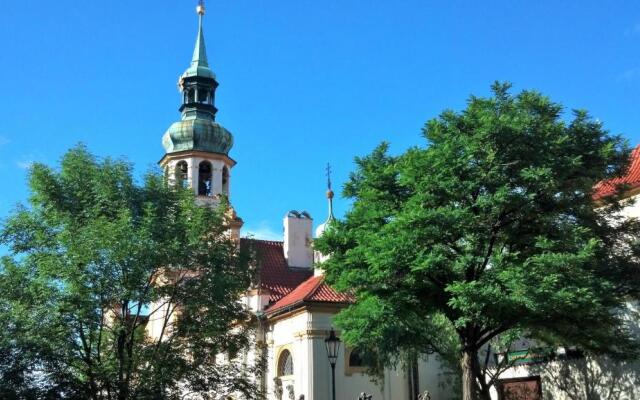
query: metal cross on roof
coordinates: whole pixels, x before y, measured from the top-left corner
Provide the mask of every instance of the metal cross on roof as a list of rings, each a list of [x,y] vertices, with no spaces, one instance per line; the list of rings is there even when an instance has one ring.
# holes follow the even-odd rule
[[[326,169],[327,183],[328,188],[330,191],[332,187],[331,179],[331,175],[332,171],[330,163],[327,163]]]

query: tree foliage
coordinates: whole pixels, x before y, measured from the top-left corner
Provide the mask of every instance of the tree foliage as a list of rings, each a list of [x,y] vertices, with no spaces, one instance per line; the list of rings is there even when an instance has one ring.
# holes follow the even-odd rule
[[[141,184],[134,181],[131,165],[124,161],[96,158],[81,145],[65,154],[58,170],[38,163],[31,168],[29,180],[31,194],[28,207],[21,206],[5,221],[0,234],[0,241],[9,246],[12,255],[3,258],[0,270],[0,350],[0,388],[3,398],[29,398],[125,399],[178,398],[187,393],[196,393],[203,397],[239,392],[250,398],[255,394],[250,377],[239,372],[238,360],[220,364],[220,354],[241,354],[249,344],[248,315],[238,301],[240,295],[249,285],[251,274],[249,259],[227,235],[224,217],[225,203],[218,209],[197,206],[189,190],[170,188],[159,174],[148,173]]]
[[[511,95],[509,84],[495,83],[492,98],[471,97],[464,111],[446,111],[425,125],[426,144],[394,157],[385,142],[366,157],[356,159],[356,168],[344,188],[344,195],[354,201],[343,221],[336,221],[315,246],[331,256],[325,265],[328,281],[341,289],[355,291],[358,302],[339,315],[338,321],[348,342],[377,349],[382,361],[390,363],[400,351],[424,352],[433,349],[449,358],[454,357],[462,368],[464,399],[486,398],[493,379],[486,376],[486,357],[479,357],[481,349],[500,338],[524,335],[547,345],[576,345],[585,351],[627,356],[636,350],[619,310],[624,306],[625,298],[638,294],[638,221],[624,218],[619,212],[624,203],[615,195],[596,205],[592,198],[594,184],[624,172],[629,150],[622,138],[610,134],[584,111],[574,111],[570,122],[563,119],[563,107],[533,90]]]

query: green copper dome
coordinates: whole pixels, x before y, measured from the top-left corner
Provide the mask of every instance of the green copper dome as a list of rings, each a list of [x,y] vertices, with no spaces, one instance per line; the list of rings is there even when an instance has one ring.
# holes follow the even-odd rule
[[[172,124],[163,136],[162,143],[166,153],[172,153],[181,151],[192,150],[224,154],[227,155],[233,144],[233,136],[229,131],[217,123],[209,119],[186,119]]]

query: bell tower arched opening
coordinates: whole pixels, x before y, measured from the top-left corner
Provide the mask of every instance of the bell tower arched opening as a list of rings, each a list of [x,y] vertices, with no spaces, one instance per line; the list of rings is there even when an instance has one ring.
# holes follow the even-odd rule
[[[203,196],[212,196],[212,166],[210,162],[206,161],[202,161],[199,165],[198,178],[198,195]]]
[[[179,161],[175,167],[175,178],[176,184],[181,187],[185,188],[189,186],[188,171],[188,166],[186,161]]]
[[[222,167],[222,193],[227,196],[229,196],[229,170],[227,166]]]

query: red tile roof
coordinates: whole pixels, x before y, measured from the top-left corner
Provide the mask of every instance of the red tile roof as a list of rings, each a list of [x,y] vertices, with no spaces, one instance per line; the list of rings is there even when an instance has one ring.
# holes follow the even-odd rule
[[[268,308],[267,313],[270,314],[283,309],[306,303],[350,303],[354,301],[353,295],[337,292],[324,282],[324,276],[312,276],[287,295]]]
[[[261,289],[268,290],[270,295],[269,302],[272,303],[277,301],[292,291],[300,284],[313,275],[313,271],[299,268],[290,268],[284,256],[283,242],[251,239],[242,239],[242,244],[251,246],[256,251],[256,255],[260,271],[259,278],[259,282]]]
[[[628,190],[640,187],[640,145],[639,145],[632,150],[629,162],[628,170],[624,176],[615,178],[597,183],[594,187],[593,199],[596,200],[615,194],[619,187],[624,185]]]

